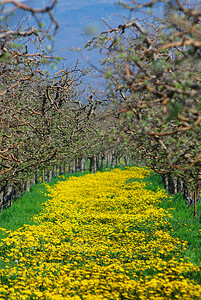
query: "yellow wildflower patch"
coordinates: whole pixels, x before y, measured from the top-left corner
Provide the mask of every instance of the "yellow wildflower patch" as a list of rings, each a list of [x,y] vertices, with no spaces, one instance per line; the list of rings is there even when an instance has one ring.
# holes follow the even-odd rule
[[[74,177],[58,183],[52,187],[46,185],[49,196],[49,201],[45,203],[41,214],[33,217],[37,225],[27,225],[13,232],[7,232],[8,236],[1,241],[1,260],[5,265],[0,271],[1,278],[0,293],[0,299],[72,299],[76,300],[83,299],[90,300],[111,299],[201,299],[201,285],[191,278],[190,274],[196,274],[200,268],[179,257],[186,246],[186,243],[170,236],[171,226],[168,221],[171,213],[159,207],[159,203],[168,197],[164,190],[151,191],[147,189],[145,183],[137,181],[131,182],[131,179],[142,179],[150,174],[148,170],[132,167],[122,171],[116,169],[110,172],[88,174],[82,177]]]

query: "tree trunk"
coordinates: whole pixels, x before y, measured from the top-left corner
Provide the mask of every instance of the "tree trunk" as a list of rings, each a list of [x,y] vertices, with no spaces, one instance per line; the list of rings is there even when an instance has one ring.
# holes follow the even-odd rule
[[[101,156],[101,168],[104,169],[105,155],[103,153]]]
[[[53,177],[53,171],[51,170],[49,172],[48,179],[49,183],[52,179]]]
[[[112,163],[112,154],[110,151],[107,155],[107,166],[110,167],[111,167]]]
[[[31,186],[36,184],[36,177],[34,173],[31,178],[30,183]]]
[[[81,171],[80,170],[80,158],[76,158],[75,163],[75,172]]]
[[[169,175],[166,174],[162,175],[163,185],[164,185],[164,189],[168,190],[168,176]]]
[[[1,191],[0,194],[0,213],[1,213],[3,206],[2,208],[3,202],[3,191]]]
[[[113,152],[112,154],[111,167],[114,168],[115,166],[115,153]]]
[[[126,166],[129,165],[129,156],[127,155],[124,156],[125,164]]]
[[[96,158],[97,157],[94,156],[90,157],[90,167],[89,168],[90,172],[95,173],[97,171],[96,166]]]
[[[194,198],[194,191],[188,187],[187,183],[184,183],[183,189],[184,191],[184,196],[185,202],[187,206],[191,206],[193,204]]]
[[[45,170],[42,170],[42,174],[41,175],[43,184],[45,181]]]
[[[106,157],[107,161],[106,164],[107,162],[107,167],[109,167],[109,155],[111,154],[107,153]]]
[[[69,166],[69,172],[71,173],[75,173],[75,163],[76,163],[74,158]]]
[[[15,188],[16,200],[17,202],[18,200],[17,199],[22,195],[24,191],[23,190],[23,182],[19,182],[16,186]]]
[[[171,194],[176,194],[177,192],[177,181],[176,177],[171,174],[169,174],[168,177],[168,192]]]
[[[96,169],[97,171],[100,167],[100,156],[98,154],[96,157]]]
[[[200,186],[199,185],[195,185],[194,196],[194,218],[196,218],[197,214],[197,203],[200,199]]]
[[[40,180],[39,171],[36,171],[35,174],[35,182],[36,184],[40,182]]]
[[[60,163],[59,168],[59,173],[60,175],[64,174],[64,164],[62,163]]]
[[[81,172],[85,172],[86,168],[85,158],[83,156],[80,161],[80,168]]]
[[[26,191],[29,192],[30,192],[30,178],[28,178],[26,182]]]
[[[64,165],[64,173],[70,172],[69,171],[69,170],[67,162],[65,162]]]
[[[182,193],[183,191],[183,180],[180,178],[178,178],[177,181],[177,193]]]
[[[120,164],[120,155],[116,155],[116,166],[118,167]]]
[[[4,187],[3,202],[3,207],[8,207],[12,205],[12,193],[13,187],[10,185],[6,183]]]
[[[54,163],[53,168],[53,176],[57,176],[57,167]]]

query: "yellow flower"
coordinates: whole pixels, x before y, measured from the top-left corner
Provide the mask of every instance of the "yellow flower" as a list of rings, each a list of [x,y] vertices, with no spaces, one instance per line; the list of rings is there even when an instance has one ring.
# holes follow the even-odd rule
[[[190,274],[199,271],[199,267],[194,265],[179,258],[182,251],[187,245],[186,241],[181,241],[171,236],[171,228],[168,220],[171,216],[170,211],[163,210],[159,205],[162,200],[168,197],[164,190],[159,189],[155,192],[146,189],[146,184],[140,180],[149,175],[150,171],[142,168],[128,167],[123,171],[116,169],[109,172],[90,174],[80,177],[72,177],[53,186],[45,185],[50,199],[43,206],[43,212],[33,218],[37,225],[26,225],[14,232],[10,232],[8,237],[2,240],[2,251],[1,255],[4,266],[0,271],[2,282],[0,289],[0,299],[59,299],[84,299],[88,300],[111,299],[169,299],[174,295],[182,299],[201,299],[201,286],[191,279]]]

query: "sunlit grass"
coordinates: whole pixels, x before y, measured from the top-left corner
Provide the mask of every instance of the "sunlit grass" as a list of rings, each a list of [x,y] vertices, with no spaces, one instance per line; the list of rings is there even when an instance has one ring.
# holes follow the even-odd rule
[[[48,198],[45,194],[46,190],[46,185],[42,183],[31,186],[30,192],[26,192],[20,197],[15,201],[13,202],[12,206],[3,210],[0,216],[0,226],[9,230],[15,230],[21,227],[25,224],[35,224],[35,221],[32,220],[32,217],[40,212],[41,212],[42,208],[41,204],[48,200]],[[73,176],[74,177],[83,176],[89,173],[89,171],[83,172],[85,173],[79,172],[73,173],[68,173],[54,177],[48,185],[52,186],[58,182],[63,181]],[[0,232],[0,240],[3,236],[1,230]]]
[[[200,235],[201,227],[201,217],[198,215],[195,220],[193,217],[193,212],[194,208],[190,206],[190,208],[186,206],[185,201],[182,194],[175,194],[177,195],[172,195],[165,200],[161,202],[159,206],[167,210],[171,210],[171,217],[168,219],[171,224],[171,236],[187,241],[187,249],[185,249],[184,256],[189,257],[190,261],[195,264],[201,265],[201,233]],[[133,179],[130,181],[141,181],[146,182],[146,188],[150,190],[155,191],[159,188],[163,189],[163,185],[162,181],[161,176],[153,172],[151,172],[149,176],[141,180]],[[201,213],[201,201],[197,205],[197,210]]]
[[[64,180],[52,185],[41,185],[44,198],[40,196],[42,202],[32,219],[16,230],[7,230],[6,236],[1,243],[1,253],[2,269],[0,270],[1,282],[0,291],[1,299],[201,299],[200,267],[192,263],[185,255],[193,247],[198,246],[181,238],[178,228],[185,228],[184,221],[179,219],[180,215],[175,214],[174,204],[179,206],[174,198],[170,198],[160,186],[160,178],[151,176],[149,170],[133,167],[121,171],[117,169],[111,171],[87,175],[80,177],[60,178]],[[201,240],[199,222],[193,220],[191,226],[197,233],[197,241]],[[196,257],[200,251],[196,248]],[[190,232],[188,227],[187,238]]]

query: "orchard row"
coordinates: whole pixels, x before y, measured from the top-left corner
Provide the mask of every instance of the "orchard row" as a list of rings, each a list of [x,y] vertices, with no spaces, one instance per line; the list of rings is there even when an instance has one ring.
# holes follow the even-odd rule
[[[201,176],[201,75],[200,71],[201,39],[201,9],[190,1],[167,1],[149,1],[143,4],[137,1],[129,1],[126,5],[122,4],[125,23],[113,28],[105,21],[109,28],[87,43],[86,47],[91,51],[95,48],[99,49],[102,55],[100,74],[107,82],[107,89],[101,93],[90,88],[90,96],[87,97],[86,86],[88,71],[77,65],[72,69],[68,68],[59,71],[51,76],[44,72],[44,63],[50,64],[54,68],[59,59],[52,56],[42,46],[42,42],[45,38],[51,44],[58,25],[51,12],[54,5],[37,11],[31,8],[16,2],[16,5],[29,12],[35,20],[35,28],[29,28],[22,19],[13,31],[8,27],[8,19],[13,16],[4,16],[1,22],[1,33],[0,37],[1,47],[0,59],[1,69],[0,74],[1,82],[0,93],[1,101],[0,120],[1,124],[0,173],[1,187],[11,183],[14,185],[19,184],[26,178],[53,165],[80,159],[84,157],[93,159],[99,155],[103,161],[107,153],[113,153],[118,161],[123,154],[143,163],[162,175],[165,185],[171,193],[184,191],[187,204],[194,203],[196,216],[196,203],[199,199]],[[52,32],[46,30],[39,20],[44,13],[48,13],[53,23]],[[34,46],[37,51],[31,51],[30,45]]]

